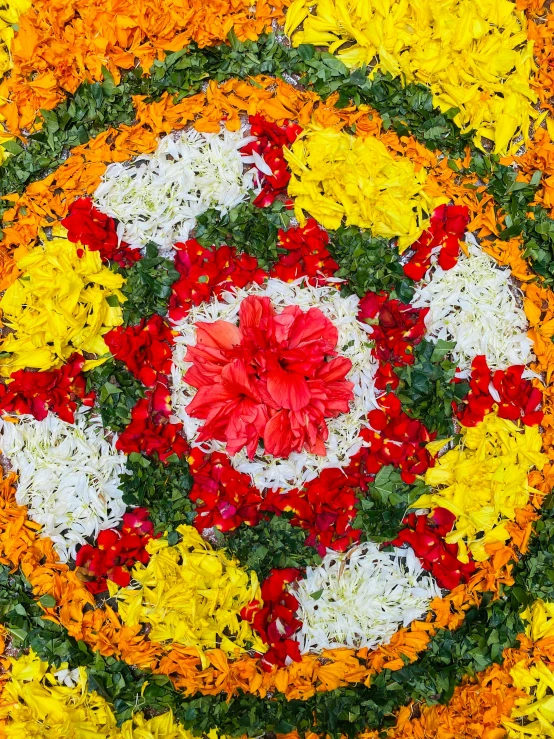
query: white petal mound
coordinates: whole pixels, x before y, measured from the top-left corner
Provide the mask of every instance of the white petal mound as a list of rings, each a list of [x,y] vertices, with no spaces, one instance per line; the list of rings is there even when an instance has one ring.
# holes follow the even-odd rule
[[[117,526],[126,510],[119,487],[119,475],[127,473],[126,456],[115,449],[115,441],[107,442],[100,418],[87,412],[75,415],[76,425],[69,424],[50,414],[41,422],[28,415],[19,416],[19,424],[0,419],[0,440],[2,453],[9,458],[13,468],[19,476],[16,498],[18,504],[28,506],[29,518],[42,525],[41,535],[51,537],[62,563],[76,554],[76,545],[85,543],[85,537],[96,537],[99,531]]]
[[[303,623],[302,629],[293,636],[299,642],[301,653],[314,652],[341,647],[373,649],[381,644],[387,644],[400,626],[406,626],[426,613],[432,598],[441,596],[440,590],[431,575],[425,572],[411,548],[396,549],[392,552],[382,552],[375,544],[368,542],[357,546],[342,555],[328,549],[321,565],[315,568],[308,567],[305,579],[297,583],[298,590],[293,591],[300,604],[297,616]]]
[[[451,353],[460,370],[465,373],[470,370],[472,360],[478,355],[485,355],[490,369],[505,369],[512,365],[529,363],[533,358],[531,341],[527,336],[527,318],[517,299],[518,290],[510,280],[511,273],[509,269],[499,268],[495,260],[480,249],[470,233],[467,240],[470,257],[462,254],[456,266],[446,272],[437,266],[428,283],[416,289],[412,303],[414,307],[430,309],[425,319],[429,339],[436,342],[441,339],[456,342],[456,346]]]
[[[196,344],[196,322],[212,322],[224,320],[237,324],[240,305],[248,295],[269,296],[277,313],[289,305],[298,305],[304,312],[313,307],[319,308],[338,330],[337,352],[352,361],[352,368],[345,378],[354,384],[354,397],[349,412],[327,420],[329,436],[326,442],[326,456],[320,456],[306,452],[293,453],[285,460],[265,454],[260,445],[252,461],[248,458],[245,448],[230,458],[234,468],[250,476],[255,486],[262,490],[279,488],[290,490],[318,477],[324,468],[343,468],[362,446],[359,434],[362,428],[369,427],[366,414],[377,407],[374,379],[377,364],[371,353],[371,345],[368,335],[369,327],[357,320],[359,299],[355,296],[342,297],[337,289],[330,285],[315,287],[306,284],[303,278],[290,283],[271,278],[263,285],[254,285],[226,293],[210,302],[192,308],[188,316],[173,326],[181,334],[176,337],[173,355],[172,380],[172,407],[178,419],[183,422],[185,434],[192,446],[199,446],[206,452],[225,451],[225,444],[218,441],[195,443],[201,421],[187,415],[186,409],[197,391],[182,379],[191,363],[184,361],[188,346]]]
[[[202,134],[193,129],[171,134],[162,139],[153,155],[141,155],[131,162],[110,164],[93,196],[95,205],[104,213],[119,220],[118,237],[134,247],[141,247],[150,241],[154,242],[162,252],[168,252],[175,242],[187,240],[198,216],[211,207],[225,213],[245,199],[257,183],[255,167],[244,173],[244,165],[251,157],[242,158],[239,149],[254,138],[244,136],[244,131],[230,132],[224,127],[220,134]]]

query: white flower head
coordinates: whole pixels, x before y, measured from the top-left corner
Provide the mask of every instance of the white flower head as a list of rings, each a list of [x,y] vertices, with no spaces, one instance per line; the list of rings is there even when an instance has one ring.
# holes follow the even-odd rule
[[[351,402],[349,412],[327,420],[329,436],[325,444],[327,453],[323,457],[305,451],[292,453],[285,460],[266,454],[260,445],[252,461],[248,458],[245,448],[230,458],[234,468],[250,476],[254,485],[260,489],[277,489],[290,490],[318,477],[322,470],[328,468],[344,468],[363,445],[358,433],[368,426],[367,413],[378,407],[374,380],[377,364],[372,355],[367,326],[357,320],[359,299],[355,296],[342,297],[336,287],[329,285],[315,287],[308,284],[304,278],[288,283],[271,277],[264,285],[252,285],[243,289],[237,288],[199,306],[194,306],[185,318],[175,323],[174,327],[179,333],[175,340],[172,373],[172,407],[177,418],[183,422],[185,434],[192,446],[200,446],[205,452],[225,451],[224,442],[197,443],[196,438],[202,421],[187,415],[186,409],[197,391],[183,380],[190,363],[184,360],[188,347],[196,344],[196,323],[223,320],[238,324],[241,302],[250,295],[268,296],[277,312],[290,305],[298,305],[304,312],[313,307],[319,308],[338,330],[337,353],[351,360],[353,366],[345,378],[354,384],[354,398]]]
[[[435,342],[442,340],[456,342],[451,354],[461,372],[467,374],[476,355],[485,355],[489,366],[492,370],[505,369],[512,365],[529,363],[533,359],[532,342],[527,335],[527,320],[524,312],[518,303],[517,289],[510,279],[511,273],[509,269],[499,267],[494,259],[479,248],[472,234],[466,234],[469,256],[461,254],[457,264],[452,269],[445,271],[439,267],[434,268],[429,281],[416,289],[412,303],[415,308],[430,308],[424,320],[427,328],[427,338]]]
[[[196,218],[211,207],[225,213],[247,198],[250,191],[257,191],[258,183],[257,169],[253,166],[245,172],[245,166],[252,158],[241,155],[240,149],[255,138],[246,136],[245,128],[233,133],[223,127],[219,134],[201,133],[192,128],[171,134],[161,139],[155,153],[141,155],[130,162],[109,164],[93,197],[96,207],[107,215],[118,219],[118,237],[136,248],[142,247],[150,241],[154,242],[162,253],[169,253],[174,243],[187,240],[196,223]]]
[[[69,670],[66,663],[63,663],[58,671],[54,673],[54,676],[60,684],[70,688],[75,687],[80,682],[81,676],[80,668],[76,668]]]
[[[441,596],[441,592],[432,576],[425,572],[411,548],[396,549],[392,552],[380,551],[376,544],[368,542],[356,546],[341,554],[328,550],[320,567],[307,567],[306,578],[295,583],[293,592],[299,603],[297,616],[302,622],[302,629],[293,637],[299,642],[301,653],[314,652],[341,647],[373,649],[381,644],[387,644],[400,626],[406,627],[414,620],[420,618],[426,613],[433,598]]]
[[[97,538],[99,531],[117,526],[126,510],[119,484],[120,474],[127,474],[126,455],[115,449],[115,439],[108,441],[99,417],[88,411],[75,414],[75,424],[66,423],[50,412],[42,422],[29,415],[18,416],[19,424],[0,419],[0,443],[2,452],[9,460],[19,476],[16,498],[18,504],[27,506],[30,519],[42,525],[41,535],[51,538],[61,561],[65,562],[76,554],[77,545],[85,543],[87,537]]]

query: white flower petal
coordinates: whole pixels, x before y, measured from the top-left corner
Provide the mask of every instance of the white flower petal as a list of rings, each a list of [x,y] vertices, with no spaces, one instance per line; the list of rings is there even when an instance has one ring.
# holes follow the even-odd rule
[[[381,551],[375,543],[367,542],[356,546],[342,554],[328,550],[320,566],[307,569],[305,579],[298,581],[291,590],[299,602],[297,617],[303,622],[302,629],[293,637],[299,642],[301,653],[314,652],[341,647],[375,649],[379,644],[387,644],[400,626],[407,627],[413,620],[421,618],[426,612],[432,599],[441,596],[441,592],[431,575],[425,572],[411,548],[396,549],[392,552]]]
[[[212,207],[224,214],[247,198],[249,191],[256,189],[257,171],[254,167],[244,173],[244,165],[249,158],[241,156],[240,148],[256,138],[244,136],[244,130],[229,132],[224,126],[219,134],[204,134],[191,129],[171,134],[161,139],[153,155],[142,155],[129,162],[112,164],[108,166],[100,184],[93,196],[96,207],[106,214],[119,220],[118,237],[136,248],[142,247],[150,241],[154,242],[162,253],[169,253],[174,243],[187,240],[198,216]]]
[[[115,438],[110,442],[106,439],[100,418],[87,411],[76,414],[74,426],[49,413],[42,422],[29,415],[21,415],[17,424],[0,419],[1,448],[19,476],[16,498],[18,504],[27,506],[30,519],[42,525],[41,536],[50,537],[62,562],[76,555],[76,545],[85,543],[85,537],[97,537],[99,531],[117,526],[126,510],[119,484],[119,475],[128,473],[125,455],[115,449]]]
[[[518,289],[510,281],[511,271],[499,267],[494,259],[479,248],[472,234],[466,234],[469,256],[462,254],[454,267],[446,272],[439,267],[435,268],[428,282],[416,289],[412,303],[416,308],[430,308],[425,320],[428,338],[436,342],[440,339],[457,343],[451,354],[460,371],[459,377],[466,376],[471,367],[472,360],[478,355],[485,355],[490,369],[505,369],[511,365],[528,364],[533,358],[531,341],[527,335],[527,319],[517,300]]]

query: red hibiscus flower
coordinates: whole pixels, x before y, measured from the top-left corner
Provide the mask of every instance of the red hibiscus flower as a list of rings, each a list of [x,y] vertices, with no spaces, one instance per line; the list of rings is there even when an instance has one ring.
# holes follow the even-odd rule
[[[465,232],[469,219],[469,211],[467,206],[441,205],[436,209],[432,215],[429,229],[423,233],[411,248],[415,253],[403,269],[406,275],[415,281],[421,280],[430,266],[433,250],[440,249],[438,257],[438,265],[445,270],[451,269],[457,262],[459,254],[459,244]]]
[[[473,359],[470,383],[470,391],[461,404],[455,409],[457,417],[461,424],[467,427],[477,426],[496,404],[499,417],[515,421],[520,419],[525,424],[530,426],[541,424],[544,412],[538,409],[542,399],[542,395],[538,388],[534,387],[531,380],[521,378],[525,367],[521,365],[510,366],[506,371],[498,370],[493,373],[489,368],[484,355],[479,355]]]
[[[148,518],[148,511],[144,508],[136,508],[132,512],[124,514],[122,531],[114,530],[105,530],[99,533],[96,547],[86,544],[79,549],[76,559],[76,566],[81,569],[81,575],[86,578],[85,586],[92,594],[98,594],[107,590],[107,579],[124,588],[130,583],[130,573],[134,565],[138,562],[145,564],[149,561],[150,556],[146,551],[145,546],[151,538],[154,527],[152,522]]]
[[[256,258],[243,253],[239,255],[234,247],[224,246],[207,248],[203,247],[194,238],[182,243],[175,244],[175,267],[181,276],[172,286],[172,293],[169,304],[169,316],[176,321],[187,315],[191,307],[209,301],[212,296],[216,296],[233,286],[242,288],[251,283],[261,284],[266,276],[265,272],[259,268]]]
[[[331,256],[327,248],[329,241],[328,234],[317,223],[314,219],[308,219],[305,226],[289,228],[287,231],[279,230],[278,234],[279,246],[287,250],[287,254],[281,254],[277,262],[272,269],[270,275],[279,279],[289,282],[301,277],[307,277],[309,283],[314,285],[325,282],[325,278],[332,277],[340,267]]]
[[[286,191],[291,175],[283,154],[283,147],[291,145],[302,130],[300,126],[292,123],[280,126],[263,118],[260,114],[249,116],[249,122],[251,126],[251,135],[257,137],[256,141],[251,142],[241,149],[242,154],[253,155],[253,161],[258,170],[262,185],[261,191],[254,201],[254,206],[265,207],[273,203],[277,196]]]
[[[301,574],[300,570],[293,568],[285,569],[273,569],[262,585],[261,590],[263,605],[258,602],[254,601],[241,611],[241,617],[250,623],[255,631],[260,634],[264,643],[269,644],[270,648],[263,656],[260,662],[262,667],[266,671],[271,671],[275,665],[283,668],[291,661],[299,662],[301,658],[298,642],[291,637],[303,625],[295,616],[299,604],[297,600],[292,594],[286,592],[286,586],[296,580]]]
[[[79,198],[70,205],[68,215],[60,222],[68,231],[67,237],[69,241],[87,246],[91,251],[99,251],[103,262],[107,262],[111,260],[116,262],[122,267],[128,267],[141,258],[140,250],[133,249],[123,242],[119,243],[114,219],[95,208],[90,198]]]
[[[147,322],[144,318],[137,326],[117,327],[106,334],[104,338],[107,345],[114,357],[124,363],[136,378],[140,380],[146,387],[153,387],[161,375],[170,374],[172,361],[171,347],[174,342],[174,333],[161,316],[154,314]]]
[[[47,371],[18,370],[12,374],[10,383],[0,385],[0,410],[5,411],[32,415],[38,420],[43,420],[50,411],[55,413],[63,420],[69,423],[74,423],[74,413],[77,408],[77,399],[85,406],[92,407],[95,397],[95,392],[86,393],[86,381],[81,372],[85,361],[81,355],[73,354],[64,366],[59,369]]]
[[[431,572],[440,587],[451,590],[461,583],[467,583],[476,569],[476,565],[470,556],[469,563],[463,563],[457,559],[458,545],[446,543],[445,537],[451,530],[457,517],[445,508],[435,508],[429,515],[411,513],[402,521],[407,527],[399,532],[398,537],[390,543],[399,547],[406,544],[412,548],[420,560],[424,569]]]
[[[249,457],[253,457],[261,439],[267,453],[277,457],[288,457],[291,452],[305,449],[311,453],[324,455],[328,431],[325,419],[347,412],[353,395],[353,383],[344,380],[351,367],[350,360],[336,355],[338,331],[317,307],[304,312],[298,306],[289,306],[277,315],[268,297],[248,296],[241,305],[238,326],[225,321],[197,324],[197,344],[189,348],[185,359],[193,364],[185,374],[185,381],[199,390],[187,408],[188,415],[205,420],[199,432],[198,441],[213,439],[224,441],[231,456],[246,446]]]

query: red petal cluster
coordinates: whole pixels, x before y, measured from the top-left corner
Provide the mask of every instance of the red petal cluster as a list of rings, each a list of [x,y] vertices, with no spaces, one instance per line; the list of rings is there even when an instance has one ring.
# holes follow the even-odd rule
[[[205,529],[213,526],[224,532],[234,530],[243,523],[252,526],[257,525],[262,517],[261,508],[262,496],[259,490],[251,485],[250,477],[235,470],[226,455],[218,453],[205,454],[197,448],[191,450],[188,460],[190,472],[195,478],[189,497],[196,505],[196,513],[194,525],[200,533]]]
[[[439,266],[445,270],[451,269],[457,262],[459,254],[459,243],[463,236],[469,221],[469,211],[467,206],[441,205],[432,213],[430,226],[411,247],[416,252],[403,268],[406,275],[415,281],[421,280],[430,266],[432,253],[434,249],[440,248],[438,259]]]
[[[394,299],[390,300],[385,293],[376,294],[370,292],[360,301],[358,319],[371,325],[371,338],[375,343],[372,353],[379,361],[380,366],[375,378],[375,385],[377,389],[396,388],[400,382],[393,370],[394,367],[414,363],[413,347],[421,342],[426,332],[425,319],[429,309],[418,309]]]
[[[172,357],[171,347],[174,342],[174,333],[161,316],[155,314],[147,320],[143,318],[137,326],[116,327],[104,336],[104,340],[114,357],[123,362],[136,378],[140,380],[146,387],[153,387],[162,376],[171,373]]]
[[[119,436],[116,443],[116,448],[126,454],[142,452],[147,455],[156,455],[164,463],[174,454],[181,458],[188,452],[188,445],[181,433],[183,427],[181,423],[172,423],[168,421],[171,412],[170,395],[165,377],[163,381],[158,381],[154,388],[146,392],[146,397],[138,401],[131,412],[131,422]]]
[[[514,365],[505,370],[498,370],[493,373],[489,368],[484,355],[479,355],[473,359],[470,383],[470,391],[456,410],[456,414],[461,424],[467,427],[475,426],[497,405],[499,417],[516,421],[521,419],[523,423],[530,426],[541,424],[544,412],[538,409],[542,399],[542,393],[533,386],[530,380],[522,379],[522,374],[525,369],[524,365]]]
[[[357,512],[355,507],[357,499],[354,488],[359,482],[358,477],[347,477],[345,473],[336,469],[324,469],[320,477],[306,484],[304,488],[286,492],[272,491],[264,498],[259,490],[251,484],[249,476],[234,470],[227,456],[219,453],[205,454],[196,448],[191,451],[188,459],[194,482],[189,497],[196,505],[195,527],[200,532],[213,526],[224,532],[234,530],[243,523],[249,526],[256,526],[268,514],[280,515],[285,512],[295,513],[290,523],[309,532],[305,544],[315,548],[322,556],[327,548],[343,552],[353,543],[359,540],[361,532],[352,528],[351,523]]]
[[[279,246],[287,250],[287,254],[281,254],[277,262],[272,269],[270,275],[287,282],[291,282],[301,277],[307,277],[309,283],[314,285],[324,282],[326,277],[332,277],[340,267],[331,256],[327,248],[329,237],[326,231],[321,228],[314,219],[310,218],[304,227],[299,226],[290,228],[286,231],[280,229],[278,233]]]
[[[353,383],[344,380],[351,367],[351,361],[336,354],[338,331],[317,307],[304,312],[297,306],[288,306],[278,315],[267,297],[249,296],[242,303],[239,314],[240,326],[224,321],[197,324],[197,344],[187,350],[186,360],[192,363],[185,376],[185,381],[199,390],[187,408],[188,415],[205,420],[199,432],[198,441],[216,439],[226,442],[229,456],[246,447],[250,459],[254,456],[259,440],[263,440],[265,452],[276,457],[288,457],[291,452],[306,449],[312,453],[324,455],[328,431],[325,419],[347,412],[353,395]]]
[[[169,315],[174,320],[179,320],[188,314],[191,307],[209,301],[212,296],[219,294],[233,286],[242,288],[251,283],[261,284],[266,276],[265,272],[258,267],[257,259],[244,253],[239,255],[234,247],[224,246],[207,248],[203,247],[193,238],[183,243],[175,243],[175,268],[181,276],[172,286],[172,293],[169,304]]]
[[[260,156],[272,171],[271,175],[266,174],[258,167],[259,175],[262,182],[262,189],[254,201],[254,206],[263,207],[272,204],[278,195],[285,192],[291,176],[290,172],[283,154],[283,147],[291,145],[302,130],[298,124],[291,123],[281,126],[264,119],[260,114],[249,116],[249,122],[251,126],[251,135],[256,136],[257,140],[248,144],[241,149],[241,153],[246,155],[255,153]]]
[[[260,634],[264,643],[269,644],[270,648],[263,656],[260,663],[264,671],[271,671],[274,665],[284,667],[292,661],[301,662],[299,643],[291,637],[303,625],[295,616],[299,604],[296,598],[291,594],[286,592],[286,586],[296,580],[301,574],[300,570],[293,568],[285,569],[273,569],[262,585],[261,594],[263,601],[263,607],[258,610],[259,602],[254,601],[241,611],[241,617],[250,623],[255,631]]]
[[[70,205],[68,215],[60,222],[68,231],[67,237],[69,241],[87,246],[91,251],[99,251],[103,262],[115,261],[122,267],[126,268],[141,259],[140,249],[133,249],[127,244],[123,242],[119,243],[114,219],[106,215],[95,208],[90,198],[79,198]]]
[[[362,475],[365,481],[372,480],[382,467],[391,465],[400,470],[402,479],[406,484],[412,484],[418,475],[422,475],[434,462],[425,445],[434,438],[420,421],[409,417],[402,409],[400,400],[391,392],[379,398],[380,409],[369,412],[368,419],[373,430],[363,429],[360,435],[365,441],[369,442],[369,446],[362,449],[358,456]]]
[[[343,471],[336,469],[325,469],[317,479],[307,483],[303,489],[284,492],[270,492],[264,501],[264,510],[271,511],[279,515],[284,512],[293,512],[294,516],[289,522],[294,525],[310,532],[304,544],[314,547],[322,557],[327,548],[342,552],[360,539],[361,531],[352,528],[351,524],[357,513],[356,504],[358,499],[354,489],[360,480],[347,476]]]
[[[43,420],[51,410],[63,420],[69,423],[74,423],[74,413],[77,408],[77,398],[86,406],[93,406],[95,397],[95,392],[86,393],[86,381],[81,371],[85,361],[81,355],[73,354],[61,369],[46,371],[18,370],[12,374],[10,383],[0,385],[0,410],[22,414],[31,414],[38,420]]]
[[[102,593],[107,590],[107,579],[122,587],[126,587],[130,582],[130,572],[133,566],[138,562],[145,564],[149,561],[150,555],[145,551],[145,546],[152,537],[153,523],[148,520],[148,511],[144,508],[136,508],[132,512],[124,514],[122,530],[105,530],[99,533],[96,547],[86,544],[81,547],[76,558],[76,566],[84,569],[82,574],[92,578],[85,583],[87,589],[94,594]]]
[[[467,563],[460,562],[457,558],[458,545],[445,543],[444,537],[451,531],[456,519],[455,515],[446,509],[440,507],[435,509],[428,515],[411,513],[402,521],[408,528],[401,530],[395,540],[390,543],[399,547],[406,544],[413,548],[424,569],[431,572],[440,587],[451,590],[461,583],[467,583],[476,569],[475,563],[472,559]]]

